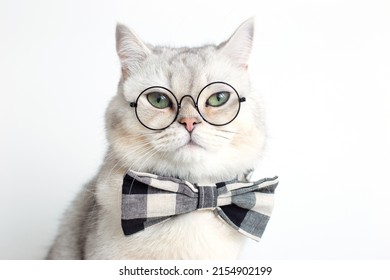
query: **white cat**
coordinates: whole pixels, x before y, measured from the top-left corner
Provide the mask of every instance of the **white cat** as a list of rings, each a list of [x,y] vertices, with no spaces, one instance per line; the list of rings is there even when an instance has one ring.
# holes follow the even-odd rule
[[[246,237],[219,220],[211,210],[200,210],[174,218],[129,236],[124,235],[121,226],[121,189],[123,177],[129,167],[133,170],[180,178],[195,183],[204,184],[229,180],[242,176],[254,167],[262,154],[265,136],[260,95],[252,90],[248,72],[248,60],[251,51],[254,27],[253,18],[242,24],[227,41],[217,46],[209,45],[196,48],[176,48],[158,47],[143,43],[135,34],[123,25],[118,25],[116,32],[116,45],[122,68],[122,74],[117,94],[109,104],[106,114],[106,127],[109,146],[104,162],[95,178],[85,186],[66,213],[58,235],[47,257],[49,259],[233,259],[238,257]],[[215,81],[223,81],[233,86],[241,97],[246,98],[235,119],[226,125],[218,126],[211,124],[199,114],[194,104],[202,88]],[[160,130],[152,130],[165,115],[154,114],[152,110],[140,116],[140,108],[135,108],[130,106],[145,89],[152,86],[161,86],[170,90],[182,104],[176,119],[167,128]],[[159,107],[164,99],[168,96],[159,96],[155,101]]]

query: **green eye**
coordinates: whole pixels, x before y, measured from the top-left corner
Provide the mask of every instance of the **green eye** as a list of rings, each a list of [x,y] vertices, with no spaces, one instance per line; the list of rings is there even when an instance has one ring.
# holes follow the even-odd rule
[[[147,99],[152,106],[159,109],[164,109],[172,106],[172,102],[171,101],[167,95],[159,92],[152,92],[148,94],[147,95]]]
[[[223,105],[228,101],[230,97],[230,93],[226,91],[223,91],[215,93],[209,97],[206,103],[206,106],[218,107]]]

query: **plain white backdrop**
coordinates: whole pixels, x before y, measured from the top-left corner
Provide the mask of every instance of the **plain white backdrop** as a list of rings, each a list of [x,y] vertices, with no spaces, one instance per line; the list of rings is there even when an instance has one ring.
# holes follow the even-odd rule
[[[122,22],[133,28],[145,41],[155,44],[175,46],[198,46],[205,43],[218,43],[228,38],[241,22],[252,16],[256,17],[255,43],[250,68],[254,85],[264,98],[269,136],[267,149],[254,177],[280,175],[280,184],[277,190],[274,214],[260,244],[249,240],[242,259],[390,259],[390,249],[390,2],[385,1],[303,1],[203,1],[22,1],[0,0],[0,208],[0,259],[42,259],[56,233],[59,220],[64,210],[80,189],[95,173],[102,161],[106,147],[104,128],[104,113],[108,102],[115,93],[121,69],[115,51],[114,35],[116,22]]]

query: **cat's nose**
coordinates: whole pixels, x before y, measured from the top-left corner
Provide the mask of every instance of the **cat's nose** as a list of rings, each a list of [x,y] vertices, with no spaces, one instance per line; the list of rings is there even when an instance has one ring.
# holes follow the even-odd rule
[[[192,117],[188,118],[184,117],[179,120],[179,123],[185,126],[186,130],[191,133],[194,129],[196,124],[200,123],[200,121],[196,118]]]

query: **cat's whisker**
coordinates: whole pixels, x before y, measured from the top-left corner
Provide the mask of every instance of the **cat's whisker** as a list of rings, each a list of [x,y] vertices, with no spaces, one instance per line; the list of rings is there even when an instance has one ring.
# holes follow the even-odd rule
[[[152,150],[149,150],[145,153],[144,153],[138,157],[137,158],[134,162],[133,160],[132,166],[131,164],[128,169],[133,170],[137,167],[140,162],[142,166],[145,161],[145,158],[151,155],[156,151]],[[141,168],[139,168],[138,166],[137,171],[141,171]]]
[[[124,159],[129,156],[129,155],[134,153],[134,151],[132,150],[128,150],[122,158],[117,160],[106,177],[105,182],[108,182],[110,179],[110,183],[112,181],[114,181],[110,178],[115,169],[119,170],[125,167],[126,167],[127,164],[125,160]],[[139,146],[138,148],[140,148]]]
[[[122,160],[130,154],[128,153],[126,153],[122,158],[121,160],[117,160],[117,161],[113,166],[108,174],[105,179],[105,180],[106,185],[109,180],[113,172],[117,166],[121,161]],[[120,168],[118,168],[119,171],[122,166],[123,166],[123,162]]]
[[[140,158],[139,159],[137,162],[140,160],[142,160],[142,164],[141,165],[138,169],[137,171],[140,172],[142,172],[144,167],[152,157],[162,149],[163,148],[158,148],[160,149],[152,150],[148,151],[145,155],[144,157]],[[130,193],[132,188],[135,179],[134,178],[130,187]],[[132,170],[135,163],[133,163],[131,167],[128,169]],[[146,157],[147,155],[147,159]]]
[[[142,163],[139,168],[139,171],[144,171],[142,170],[144,167],[154,155],[158,153],[161,149],[160,147],[159,149],[157,149],[153,151],[149,154],[147,158],[145,156],[142,160]]]
[[[144,142],[137,141],[137,146],[132,149],[128,147],[126,151],[127,151],[126,155],[122,156],[115,165],[114,168],[116,168],[117,164],[122,161],[130,154],[134,154],[133,158],[137,158],[137,160],[132,164],[137,164],[137,162],[143,160],[141,159],[150,153],[148,152],[153,152],[153,149],[150,149],[150,142],[148,141],[142,141]],[[161,138],[159,140],[159,145],[163,146],[169,142],[169,139],[165,139]],[[139,156],[135,156],[140,152],[143,152]],[[114,152],[111,156],[113,159],[115,156]],[[158,151],[161,151],[162,147],[161,149],[158,149]],[[147,150],[147,152],[145,155],[145,150]],[[160,140],[163,139],[162,141]]]
[[[131,154],[136,154],[137,151],[142,150],[147,147],[147,144],[149,143],[140,143],[143,145],[138,145],[134,148],[136,149],[130,149],[126,150],[126,153],[119,159],[117,161],[111,169],[107,176],[105,181],[107,182],[112,173],[118,165],[118,164],[122,162],[122,164],[118,169],[118,170],[122,169],[125,164],[124,162],[123,164],[123,160],[129,156]],[[114,156],[114,153],[113,154]]]
[[[132,145],[140,146],[138,145],[140,144],[149,144],[151,140],[145,139],[139,136],[130,138],[123,136],[122,137],[118,137],[115,139],[110,140],[110,146],[112,146],[116,144],[128,144],[130,149]],[[123,141],[125,140],[129,140],[129,143]]]
[[[159,134],[163,132],[163,130],[153,130],[155,131],[146,132],[142,132],[142,135],[152,135]]]
[[[112,143],[124,142],[125,140],[132,141],[141,139],[142,141],[142,139],[146,140],[148,139],[146,139],[141,135],[138,135],[134,136],[130,136],[132,137],[126,136],[115,137],[117,138],[109,141]]]
[[[214,134],[214,136],[222,138],[229,140],[231,140],[231,138],[225,136]]]
[[[237,134],[241,134],[241,133],[234,131],[220,129],[216,129],[219,131],[228,133]]]

